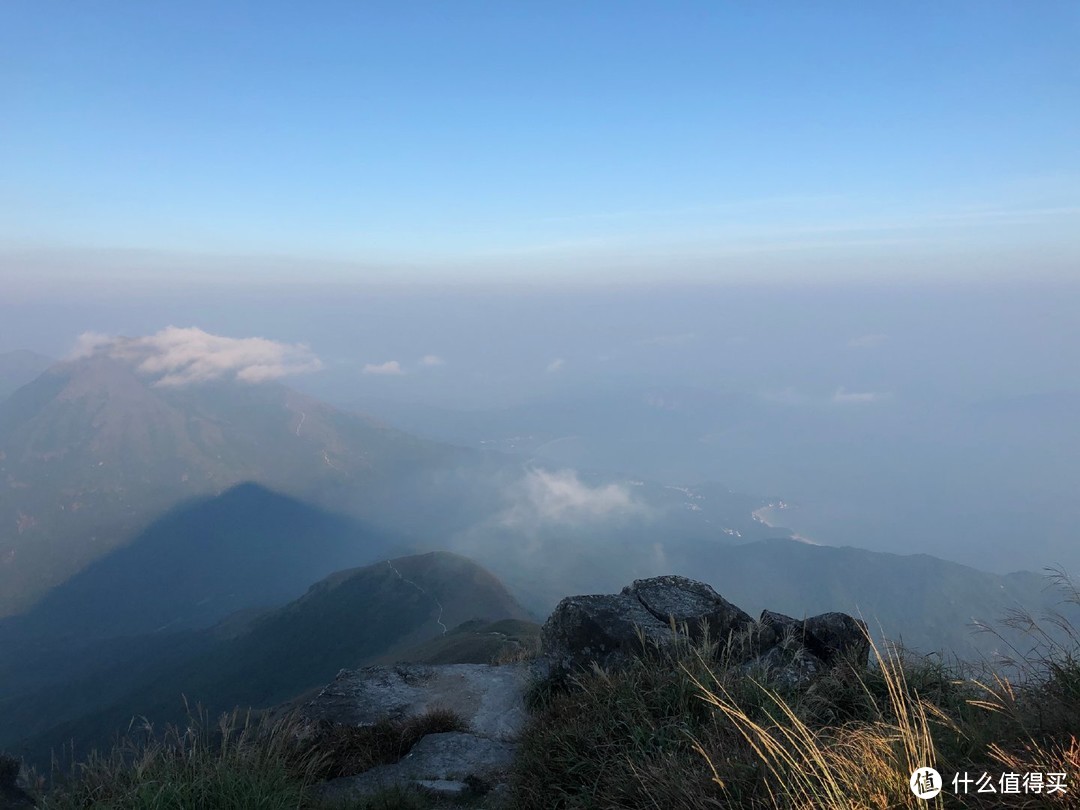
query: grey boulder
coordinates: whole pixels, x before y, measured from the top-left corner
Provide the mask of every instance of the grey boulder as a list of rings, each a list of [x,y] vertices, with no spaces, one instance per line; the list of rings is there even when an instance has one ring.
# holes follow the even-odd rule
[[[696,643],[707,635],[732,665],[758,664],[756,669],[774,673],[783,681],[802,684],[826,669],[845,662],[865,667],[871,647],[864,623],[846,614],[833,612],[801,620],[772,611],[764,611],[757,622],[706,584],[677,575],[636,580],[618,594],[575,596],[562,599],[545,624],[542,633],[544,649],[557,671],[568,673],[598,665],[603,668],[618,668],[646,652],[677,655],[681,637]]]

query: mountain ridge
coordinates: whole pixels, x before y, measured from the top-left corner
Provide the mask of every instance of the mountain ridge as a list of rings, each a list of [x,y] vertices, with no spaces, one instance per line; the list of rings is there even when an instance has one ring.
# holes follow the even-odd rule
[[[45,355],[25,349],[19,349],[0,353],[0,402],[17,389],[30,382],[57,361]]]
[[[0,617],[24,610],[41,595],[105,553],[127,542],[160,514],[188,498],[216,494],[244,481],[253,481],[289,495],[358,514],[381,507],[384,492],[405,488],[405,481],[448,464],[463,462],[465,451],[413,437],[365,417],[344,413],[276,383],[210,382],[177,387],[155,386],[122,361],[104,355],[56,364],[0,403],[0,522]]]
[[[112,730],[125,726],[133,715],[152,717],[159,721],[184,719],[184,699],[213,713],[239,706],[267,707],[329,682],[342,667],[356,667],[379,660],[396,649],[407,649],[423,641],[442,637],[451,629],[472,620],[532,620],[496,578],[473,561],[449,552],[427,552],[378,562],[336,574],[311,586],[301,597],[255,618],[240,632],[219,639],[211,629],[171,635],[188,652],[150,665],[124,694],[108,694],[104,704],[95,691],[111,677],[109,670],[65,685],[62,711],[50,722],[50,708],[57,699],[53,688],[0,701],[0,729],[33,729],[20,735],[9,732],[0,736],[0,746],[18,744],[40,758],[69,739],[85,751],[85,745],[104,741]],[[141,638],[130,639],[130,657],[140,656]],[[111,671],[122,671],[131,660],[118,660]]]

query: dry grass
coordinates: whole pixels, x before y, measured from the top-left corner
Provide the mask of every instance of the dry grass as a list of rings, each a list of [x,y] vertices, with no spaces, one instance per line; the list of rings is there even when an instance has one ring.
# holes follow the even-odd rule
[[[871,666],[840,665],[797,687],[783,671],[744,667],[738,663],[755,642],[755,630],[717,642],[706,636],[666,654],[642,644],[641,655],[618,673],[594,669],[567,680],[541,682],[527,695],[533,718],[523,738],[513,776],[511,806],[523,810],[605,810],[609,808],[774,810],[953,807],[1080,808],[1080,638],[1063,613],[1042,621],[1016,613],[1008,621],[1028,629],[1032,647],[1015,653],[1004,666],[973,672],[907,653],[892,646],[873,647]],[[128,739],[106,756],[95,755],[64,776],[40,807],[65,808],[314,807],[307,788],[315,781],[352,774],[399,759],[425,734],[462,729],[461,719],[449,712],[434,711],[415,718],[388,720],[363,729],[329,724],[313,727],[294,715],[258,720],[234,713],[210,727],[205,717],[157,735],[148,723],[132,729]],[[1065,773],[1066,793],[1031,795],[953,794],[952,773],[999,773]],[[932,765],[943,775],[947,790],[930,802],[919,800],[907,787],[912,770]],[[363,807],[422,808],[421,796],[401,792],[373,798]],[[1080,607],[1080,593],[1061,577],[1066,603]]]
[[[537,658],[541,652],[541,646],[539,637],[519,639],[513,644],[507,644],[502,647],[491,660],[492,665],[504,665],[531,661]]]
[[[1061,615],[1050,619],[1057,632],[1031,633],[1042,644],[1015,657],[1007,670],[951,666],[888,646],[874,646],[870,667],[840,666],[797,688],[780,672],[737,666],[738,656],[753,643],[752,637],[686,645],[671,659],[643,646],[641,658],[620,672],[593,671],[559,683],[540,684],[532,693],[533,720],[524,738],[514,779],[514,806],[527,810],[606,808],[746,808],[774,810],[957,807],[1080,807],[1080,646],[1073,625]],[[956,794],[952,784],[953,773],[992,774],[995,780],[1004,772],[1065,772],[1065,794]],[[913,770],[933,766],[944,776],[945,788],[933,801],[918,799],[908,786]],[[1076,589],[1066,588],[1066,602],[1080,605]],[[1021,617],[1032,626],[1040,625],[1034,618]]]
[[[956,724],[939,708],[911,691],[902,661],[895,649],[883,654],[876,645],[872,647],[885,692],[885,704],[879,706],[869,690],[872,716],[833,727],[813,727],[789,701],[767,686],[754,682],[765,698],[764,720],[750,716],[716,674],[708,684],[690,675],[700,691],[702,700],[738,730],[763,768],[761,775],[768,806],[805,808],[828,807],[840,810],[863,808],[910,808],[934,806],[916,797],[908,788],[908,779],[916,768],[939,763],[932,726],[936,723],[956,731]],[[715,758],[725,754],[713,744],[698,742],[695,749],[706,760],[714,782],[723,792],[727,787],[715,764]]]
[[[41,810],[73,810],[77,808],[100,808],[104,810],[189,810],[193,808],[256,808],[270,810],[320,807],[308,789],[322,780],[359,773],[372,767],[398,761],[426,734],[464,729],[463,719],[451,711],[436,709],[415,717],[381,721],[371,726],[357,727],[327,724],[315,728],[296,711],[273,718],[237,712],[222,716],[213,725],[202,711],[193,712],[185,726],[169,726],[159,733],[146,720],[129,728],[127,736],[105,755],[95,752],[65,773],[53,772],[53,786],[40,801]],[[417,795],[397,797],[379,795],[356,807],[419,807]]]
[[[223,715],[214,726],[204,714],[196,711],[186,726],[169,726],[159,734],[148,721],[130,728],[128,735],[107,754],[93,753],[65,774],[53,773],[54,788],[43,797],[39,806],[45,810],[92,807],[97,808],[161,810],[200,807],[257,807],[269,810],[301,807],[306,788],[315,781],[325,765],[323,752],[296,745],[303,721],[292,715],[268,724],[260,722],[249,713]]]
[[[330,779],[357,774],[379,765],[395,763],[403,758],[422,737],[429,734],[467,730],[467,725],[459,715],[448,709],[435,708],[415,717],[384,719],[367,726],[354,726],[338,724],[323,724],[307,742],[318,759],[317,776],[321,779]]]

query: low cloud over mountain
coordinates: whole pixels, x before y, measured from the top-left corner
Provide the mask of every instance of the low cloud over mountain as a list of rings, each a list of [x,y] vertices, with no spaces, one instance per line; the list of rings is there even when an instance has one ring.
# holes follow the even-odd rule
[[[234,338],[211,334],[199,328],[169,326],[152,335],[134,338],[111,336],[88,332],[78,338],[73,354],[75,358],[101,354],[130,363],[139,373],[154,378],[154,386],[173,387],[222,379],[233,379],[250,383],[257,383],[320,370],[323,366],[321,361],[305,344],[289,344],[260,337]]]
[[[512,527],[524,527],[547,523],[563,523],[576,524],[645,512],[646,507],[633,499],[627,486],[611,483],[592,486],[582,481],[574,470],[549,471],[532,468],[512,489],[513,505],[501,514],[501,524]]]

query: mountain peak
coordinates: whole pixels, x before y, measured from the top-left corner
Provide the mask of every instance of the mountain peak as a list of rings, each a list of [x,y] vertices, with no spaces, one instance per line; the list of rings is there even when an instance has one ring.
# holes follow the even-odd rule
[[[317,500],[318,505],[355,512],[380,496],[373,485],[390,485],[400,476],[412,476],[454,453],[448,448],[403,434],[296,393],[275,381],[252,382],[236,377],[167,384],[139,372],[130,361],[100,352],[59,363],[0,403],[0,486],[19,490],[19,498],[0,498],[0,617],[26,607],[32,599],[133,537],[157,516],[189,498],[215,495],[241,482],[253,482],[294,497]]]

